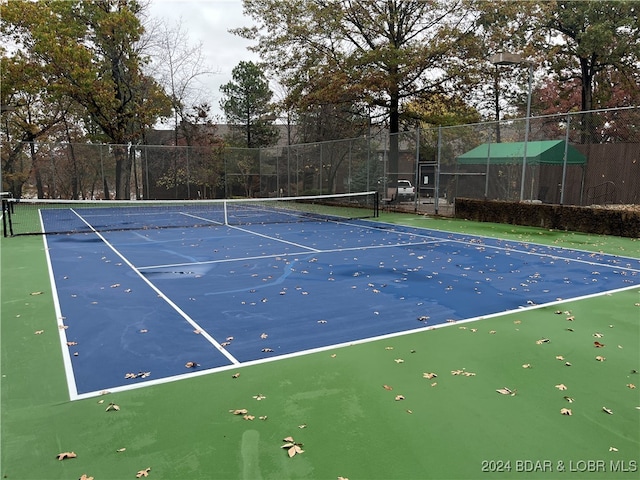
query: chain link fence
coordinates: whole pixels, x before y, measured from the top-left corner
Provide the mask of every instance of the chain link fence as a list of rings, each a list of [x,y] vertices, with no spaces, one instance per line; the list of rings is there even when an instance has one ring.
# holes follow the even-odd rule
[[[291,196],[378,191],[389,208],[449,215],[456,197],[536,202],[571,205],[640,204],[640,107],[632,107],[544,116],[467,125],[414,130],[391,135],[383,130],[358,138],[255,149],[228,148],[217,146],[201,147],[51,143],[24,143],[17,147],[3,143],[2,158],[2,190],[16,197],[87,199],[112,199],[117,191],[126,192],[126,199],[182,199]],[[409,180],[415,188],[415,195],[400,203],[394,194],[398,180]]]

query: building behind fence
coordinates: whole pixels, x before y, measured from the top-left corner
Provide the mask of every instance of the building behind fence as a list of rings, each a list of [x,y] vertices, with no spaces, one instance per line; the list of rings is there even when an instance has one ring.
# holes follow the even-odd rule
[[[569,205],[640,204],[640,106],[456,126],[406,131],[393,136],[383,131],[357,138],[255,149],[228,148],[218,146],[202,147],[49,143],[24,143],[22,153],[8,165],[3,158],[2,173],[3,189],[19,197],[100,199],[113,198],[115,192],[116,156],[125,152],[129,160],[127,190],[134,199],[187,199],[288,196],[346,193],[375,190],[393,206],[394,183],[398,179],[410,180],[416,188],[417,195],[413,202],[403,203],[402,208],[445,214],[451,213],[455,197],[551,203]],[[528,141],[524,143],[527,126],[529,130]],[[389,156],[397,151],[397,162]]]

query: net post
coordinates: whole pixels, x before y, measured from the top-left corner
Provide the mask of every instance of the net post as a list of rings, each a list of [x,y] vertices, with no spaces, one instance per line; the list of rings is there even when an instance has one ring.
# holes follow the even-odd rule
[[[374,195],[374,218],[378,218],[379,216],[379,193],[377,190]]]
[[[225,200],[223,203],[224,221],[224,225],[229,225],[228,218],[228,214],[227,210],[228,202]]]
[[[13,236],[13,231],[12,224],[11,215],[13,208],[13,204],[9,200],[2,198],[2,211],[3,233],[3,237]]]
[[[8,215],[8,207],[7,203],[5,199],[2,199],[1,203],[2,207],[2,215],[3,231],[3,235],[6,239],[7,235],[7,226],[6,215]]]

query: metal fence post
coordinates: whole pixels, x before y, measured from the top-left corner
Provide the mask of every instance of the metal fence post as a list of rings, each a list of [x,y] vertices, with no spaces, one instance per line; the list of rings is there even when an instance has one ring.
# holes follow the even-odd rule
[[[419,173],[420,147],[420,128],[419,125],[416,129],[416,144],[415,167],[415,172],[414,187],[415,191],[414,196],[414,212],[418,212],[420,190],[419,187],[419,180],[420,182]]]
[[[439,126],[438,129],[437,152],[437,163],[434,174],[435,179],[434,194],[434,211],[436,215],[438,215],[439,207],[439,200],[440,194],[439,190],[440,180],[441,151],[442,145],[442,126]]]
[[[561,186],[560,204],[563,205],[564,203],[565,186],[568,156],[569,137],[570,125],[570,115],[567,115],[567,120],[565,136],[564,154],[563,161],[563,166]]]

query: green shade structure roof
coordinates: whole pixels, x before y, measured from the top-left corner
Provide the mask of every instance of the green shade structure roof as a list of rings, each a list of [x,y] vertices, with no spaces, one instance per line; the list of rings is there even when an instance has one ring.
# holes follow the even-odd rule
[[[524,155],[524,142],[513,142],[511,143],[485,143],[461,155],[456,158],[457,163],[470,165],[487,164],[488,158],[490,164],[507,164],[522,163]],[[546,164],[551,165],[560,165],[564,164],[565,141],[559,140],[550,140],[548,141],[535,141],[527,142],[527,164],[532,165]],[[567,149],[567,164],[581,165],[586,163],[587,158],[570,144]]]

